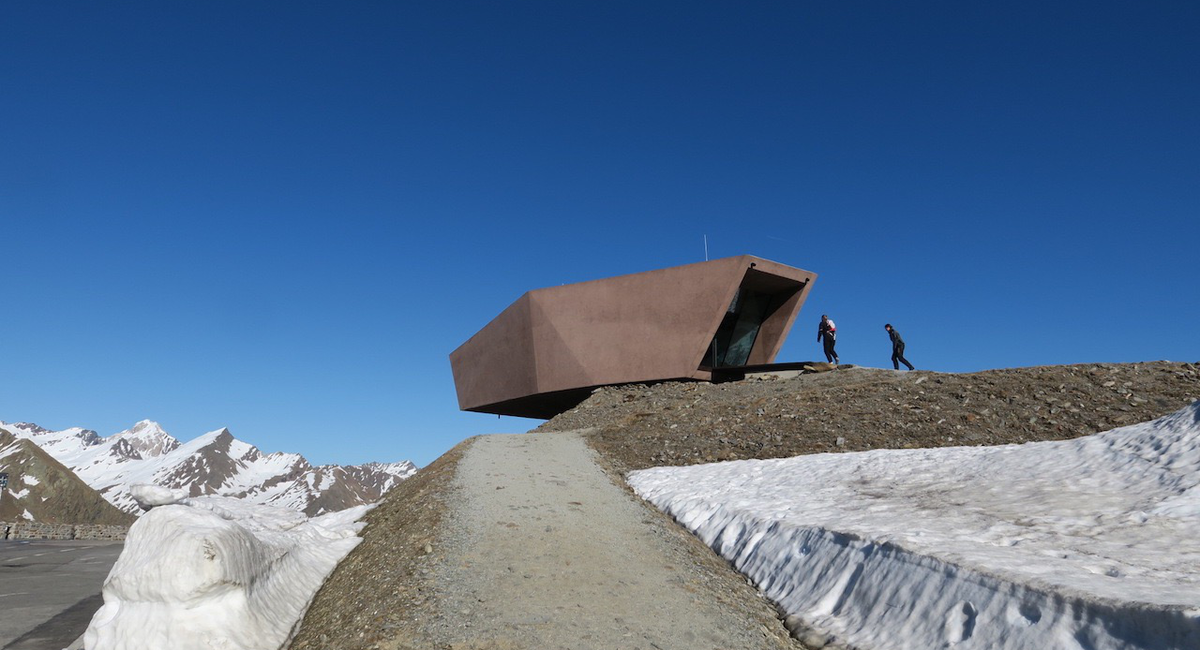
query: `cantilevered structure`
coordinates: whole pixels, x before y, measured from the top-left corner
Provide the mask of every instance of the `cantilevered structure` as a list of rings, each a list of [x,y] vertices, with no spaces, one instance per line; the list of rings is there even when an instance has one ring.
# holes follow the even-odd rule
[[[816,277],[814,273],[747,255],[526,292],[449,356],[461,410],[548,419],[579,404],[598,386],[678,380],[711,380],[715,369],[772,363]]]

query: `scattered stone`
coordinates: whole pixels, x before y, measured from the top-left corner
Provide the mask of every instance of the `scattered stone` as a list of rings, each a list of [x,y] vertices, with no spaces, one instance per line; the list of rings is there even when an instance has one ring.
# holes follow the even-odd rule
[[[1200,398],[1200,375],[1190,363],[1151,362],[1134,364],[1051,366],[996,370],[965,374],[921,372],[921,391],[914,392],[913,374],[851,366],[835,372],[804,374],[784,382],[731,382],[717,385],[676,382],[599,389],[584,404],[594,407],[562,414],[539,427],[538,431],[591,429],[590,442],[623,471],[663,465],[681,465],[739,459],[788,457],[800,454],[890,448],[915,448],[968,444],[993,445],[1073,438],[1163,416]],[[644,395],[648,390],[660,407],[651,411],[624,407],[624,394]],[[1128,399],[1095,381],[1096,374],[1125,388]],[[1120,422],[1108,419],[1115,411],[1124,415]],[[763,416],[744,419],[748,409]],[[1053,408],[1052,421],[1044,418]]]

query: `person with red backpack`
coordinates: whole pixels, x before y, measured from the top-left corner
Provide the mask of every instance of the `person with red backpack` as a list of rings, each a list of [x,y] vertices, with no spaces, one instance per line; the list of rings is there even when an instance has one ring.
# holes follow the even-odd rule
[[[838,364],[839,360],[835,350],[836,336],[836,325],[828,316],[823,314],[818,329],[817,340],[824,343],[824,352],[828,362]]]

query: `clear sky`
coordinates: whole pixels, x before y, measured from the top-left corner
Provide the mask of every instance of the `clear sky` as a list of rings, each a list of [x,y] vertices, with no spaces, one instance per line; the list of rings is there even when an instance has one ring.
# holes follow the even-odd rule
[[[530,429],[537,421],[458,412],[447,355],[526,290],[689,263],[719,257],[751,253],[820,275],[778,360],[820,359],[815,329],[821,312],[837,320],[842,362],[890,367],[885,321],[901,330],[917,368],[951,371],[1062,363],[1200,359],[1200,292],[1194,269],[1200,232],[1200,5],[1196,2],[605,2],[8,2],[0,12],[0,419],[113,433],[148,417],[184,440],[222,426],[265,451],[298,451],[317,464],[410,459],[424,465],[469,434]]]

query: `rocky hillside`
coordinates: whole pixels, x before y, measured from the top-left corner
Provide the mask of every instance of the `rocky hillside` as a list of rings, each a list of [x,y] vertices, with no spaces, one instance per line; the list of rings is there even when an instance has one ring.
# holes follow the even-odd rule
[[[0,471],[9,475],[9,484],[0,497],[0,521],[30,520],[45,523],[130,525],[135,517],[119,510],[72,472],[31,441],[18,438],[11,432],[0,427]]]
[[[1075,437],[1158,417],[1200,398],[1200,364],[1157,363],[1102,364],[998,370],[964,375],[851,368],[784,379],[743,381],[724,384],[679,383],[599,389],[579,407],[544,424],[539,431],[592,428],[589,439],[607,465],[620,471],[666,464],[690,464],[729,459],[886,448],[992,444]],[[319,592],[300,629],[292,648],[405,649],[423,626],[470,626],[470,612],[440,613],[438,588],[429,581],[442,557],[445,511],[455,495],[453,481],[466,441],[393,490],[367,518],[363,543],[345,559]],[[699,541],[650,508],[644,524],[662,528],[662,535],[677,533],[693,555],[686,565],[705,574],[708,585],[696,597],[717,602],[739,593],[745,607],[765,606],[737,573]]]
[[[950,374],[922,371],[909,372],[853,367],[783,379],[753,379],[716,385],[679,382],[598,389],[587,401],[541,426],[539,430],[593,429],[590,442],[620,470],[753,458],[787,457],[811,453],[968,445],[990,445],[1073,438],[1159,417],[1200,399],[1200,364],[1149,362],[1129,364],[1092,364],[1004,369],[965,374]]]

